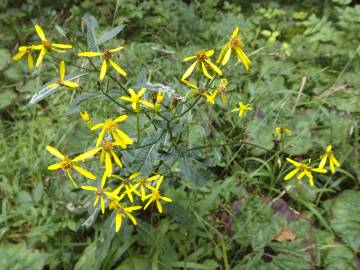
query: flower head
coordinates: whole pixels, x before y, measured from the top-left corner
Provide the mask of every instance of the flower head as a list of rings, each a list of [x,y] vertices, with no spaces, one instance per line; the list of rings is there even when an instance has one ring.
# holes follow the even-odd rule
[[[112,160],[121,168],[122,168],[122,163],[115,151],[115,147],[120,145],[120,144],[111,140],[102,140],[100,146],[94,148],[84,153],[77,158],[87,159],[93,156],[99,152],[100,150],[101,152],[100,159],[100,163],[103,163],[105,160],[105,171],[104,176],[102,179],[101,187],[105,186],[106,177],[110,177],[112,174],[113,167]]]
[[[225,104],[227,103],[226,93],[228,82],[228,80],[224,78],[222,79],[221,79],[217,87],[217,90],[221,95],[222,102]]]
[[[322,168],[312,168],[309,166],[310,162],[310,159],[308,163],[301,163],[293,160],[289,158],[286,158],[287,161],[292,164],[295,168],[287,174],[284,178],[284,180],[289,180],[296,175],[297,175],[297,179],[300,180],[306,175],[308,178],[309,183],[312,187],[314,185],[313,181],[313,177],[312,172],[325,173],[327,172],[327,170]]]
[[[67,52],[62,49],[68,49],[72,48],[72,45],[67,44],[63,44],[53,43],[45,37],[45,35],[42,29],[39,25],[35,24],[35,29],[37,33],[41,40],[41,45],[37,45],[33,46],[33,49],[37,50],[41,50],[35,66],[39,66],[43,60],[44,56],[49,52],[54,51],[61,53]],[[63,50],[58,50],[61,49]]]
[[[215,104],[215,99],[218,93],[218,91],[214,91],[210,92],[206,92],[203,94],[206,98],[206,100],[208,103]]]
[[[157,208],[160,214],[163,211],[162,206],[160,200],[162,200],[168,202],[172,202],[172,200],[170,198],[163,196],[160,195],[159,188],[163,180],[163,176],[161,176],[158,180],[155,188],[151,186],[148,187],[152,190],[151,194],[145,196],[144,199],[144,200],[148,200],[147,204],[145,205],[144,210],[146,210],[149,205],[153,202],[155,201],[156,203]]]
[[[154,105],[152,103],[142,99],[141,98],[144,94],[146,92],[146,88],[142,88],[136,93],[133,89],[129,88],[128,91],[130,95],[130,97],[126,96],[121,96],[121,99],[126,101],[131,102],[131,103],[133,110],[133,111],[138,112],[140,109],[140,104],[142,104],[148,107],[153,108],[154,108]]]
[[[65,65],[64,61],[61,61],[60,64],[60,79],[55,83],[48,85],[48,88],[53,88],[59,86],[64,86],[68,88],[76,88],[79,86],[78,83],[70,81],[65,80]]]
[[[290,129],[289,129],[285,127],[276,127],[274,133],[274,137],[275,135],[276,140],[280,140],[283,134],[284,135],[290,136],[291,134],[291,133]]]
[[[236,108],[230,111],[233,112],[239,111],[239,117],[241,117],[247,112],[245,111],[252,110],[252,108],[250,106],[250,104],[244,104],[241,102],[239,102],[239,108]]]
[[[135,185],[134,183],[134,187],[136,190],[139,186],[140,187],[141,199],[143,202],[145,199],[145,190],[151,189],[151,187],[153,186],[149,185],[149,183],[160,179],[161,176],[159,175],[155,175],[148,178],[143,177],[139,177],[135,179],[136,183]]]
[[[81,119],[85,122],[89,122],[90,121],[90,117],[88,113],[85,111],[84,112],[80,112]]]
[[[55,148],[48,145],[46,148],[50,153],[60,159],[60,162],[52,165],[48,166],[48,170],[56,170],[60,169],[64,171],[68,176],[76,189],[78,186],[71,174],[71,170],[74,169],[87,178],[92,179],[90,180],[94,180],[97,178],[93,174],[82,168],[77,165],[77,162],[80,161],[87,159],[87,157],[82,155],[79,156],[72,159],[66,156],[61,153],[56,149]]]
[[[243,41],[241,37],[238,34],[239,28],[236,26],[229,40],[224,46],[220,52],[220,53],[217,60],[216,61],[217,64],[221,64],[222,66],[226,65],[229,60],[230,57],[233,50],[234,50],[237,55],[238,59],[244,66],[247,70],[248,70],[251,64],[250,60],[249,59],[242,49],[243,45]]]
[[[117,128],[118,123],[119,123],[127,119],[128,115],[122,115],[114,119],[110,119],[112,118],[106,119],[103,123],[95,124],[91,129],[91,130],[95,130],[101,128],[103,129],[100,131],[96,144],[97,148],[98,147],[103,139],[105,134],[106,134],[112,137],[115,141],[117,143],[123,148],[126,149],[126,145],[129,144],[133,144],[133,140],[127,135],[124,132]]]
[[[17,53],[12,57],[13,61],[18,61],[22,59],[25,54],[27,54],[27,59],[28,67],[30,70],[32,69],[34,64],[33,61],[32,52],[33,54],[33,45],[28,45],[30,46],[20,46],[18,49],[18,53]]]
[[[100,71],[99,79],[102,80],[104,79],[107,69],[108,65],[110,65],[120,74],[125,77],[127,76],[127,73],[118,65],[113,61],[112,60],[112,54],[119,51],[123,49],[123,47],[117,47],[117,48],[109,50],[105,50],[102,52],[82,52],[78,54],[78,56],[87,57],[92,57],[101,56],[103,59]]]
[[[118,179],[122,181],[122,184],[117,187],[114,192],[115,194],[119,194],[123,187],[124,188],[125,188],[124,194],[126,194],[130,201],[133,202],[133,197],[132,193],[134,193],[138,196],[141,197],[140,193],[136,190],[138,186],[134,186],[133,182],[136,178],[140,176],[140,174],[139,172],[135,172],[133,173],[127,177],[124,178],[116,175],[112,175],[111,177]]]
[[[93,205],[94,206],[96,206],[100,199],[100,205],[102,213],[103,215],[105,212],[105,197],[109,198],[110,199],[116,200],[121,199],[112,191],[110,191],[106,189],[94,187],[95,186],[81,186],[81,189],[95,192],[95,199]]]
[[[155,92],[153,97],[154,109],[156,112],[160,111],[160,107],[164,100],[164,96],[165,98],[164,92],[160,91],[156,91],[158,92]]]
[[[214,77],[210,75],[209,71],[212,72],[219,74],[217,75],[222,75],[222,73],[220,69],[208,59],[214,54],[214,50],[204,51],[206,50],[200,50],[202,51],[198,51],[195,55],[184,58],[185,63],[186,62],[191,60],[196,59],[187,69],[181,78],[182,82],[188,78],[191,75],[197,65],[199,71],[203,73],[204,75],[210,79]]]
[[[131,206],[127,207],[120,203],[121,198],[120,200],[112,200],[109,204],[109,209],[114,211],[115,213],[115,230],[117,233],[120,229],[122,223],[122,219],[126,217],[130,218],[130,219],[133,223],[135,226],[137,223],[135,218],[132,214],[133,211],[139,210],[143,207],[141,206]]]
[[[327,159],[329,159],[329,163],[331,172],[334,174],[335,172],[335,166],[338,167],[340,167],[340,164],[335,157],[333,152],[332,147],[331,145],[328,145],[326,149],[326,153],[325,154],[321,156],[321,160],[319,166],[319,168],[324,168],[325,164],[326,166]]]

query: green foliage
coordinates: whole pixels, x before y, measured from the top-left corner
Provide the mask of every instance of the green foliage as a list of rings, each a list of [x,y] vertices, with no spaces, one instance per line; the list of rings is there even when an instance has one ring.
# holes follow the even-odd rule
[[[46,267],[53,269],[303,269],[356,269],[359,251],[359,136],[360,42],[358,31],[360,24],[360,6],[354,1],[338,0],[320,1],[249,3],[245,1],[154,1],[70,1],[57,2],[45,1],[1,2],[0,6],[4,11],[0,16],[2,48],[0,52],[0,180],[1,213],[0,218],[0,269],[39,269]],[[89,198],[72,189],[72,184],[61,176],[51,175],[47,170],[49,156],[45,152],[45,145],[55,142],[66,152],[81,153],[95,138],[79,120],[78,111],[85,109],[95,114],[97,122],[122,110],[109,102],[93,82],[99,74],[90,74],[81,86],[87,91],[80,94],[70,94],[53,89],[49,91],[44,87],[58,77],[58,66],[52,63],[46,68],[29,72],[24,62],[14,63],[10,58],[15,52],[14,47],[27,43],[34,37],[32,20],[43,24],[52,36],[65,40],[78,37],[89,49],[122,44],[126,47],[122,60],[130,73],[125,87],[146,86],[150,94],[159,88],[166,89],[166,105],[176,96],[189,97],[188,90],[178,80],[185,67],[180,60],[197,49],[219,49],[235,25],[239,25],[247,53],[251,53],[252,68],[246,73],[239,65],[228,71],[230,81],[227,106],[217,101],[216,106],[202,104],[170,124],[171,114],[164,114],[165,119],[153,121],[158,130],[145,129],[141,141],[142,148],[129,150],[123,154],[129,169],[150,173],[161,167],[160,172],[167,175],[166,190],[175,203],[166,205],[163,216],[150,211],[144,217],[137,216],[139,224],[135,228],[126,223],[118,234],[114,233],[113,215],[101,216],[89,204]],[[284,157],[295,156],[301,160],[309,158],[318,159],[328,144],[332,144],[342,167],[335,175],[316,175],[314,188],[295,179],[286,184],[282,179],[289,169]],[[253,104],[254,110],[244,119],[227,112],[241,100]],[[279,143],[274,140],[274,128],[278,126],[289,127],[293,133]],[[283,228],[288,228],[296,236],[295,240],[280,242],[274,239]],[[114,86],[107,94],[116,99],[123,94]],[[133,118],[123,125],[125,130],[137,130]],[[283,196],[285,213],[276,208],[279,194]],[[83,76],[75,66],[70,66],[71,76]],[[176,110],[184,112],[189,104],[180,104]],[[300,211],[296,219],[288,218]],[[65,61],[72,60],[64,53]]]

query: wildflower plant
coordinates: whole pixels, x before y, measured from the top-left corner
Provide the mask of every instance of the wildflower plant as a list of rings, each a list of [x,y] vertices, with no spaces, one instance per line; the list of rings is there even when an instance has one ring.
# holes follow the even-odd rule
[[[86,142],[86,147],[74,159],[64,155],[52,146],[45,148],[60,161],[51,165],[47,169],[63,171],[70,179],[75,189],[79,188],[79,182],[83,194],[94,197],[93,206],[100,205],[100,212],[104,215],[111,215],[115,220],[114,228],[117,232],[121,230],[124,219],[130,219],[133,225],[138,224],[137,220],[147,221],[147,212],[153,214],[166,214],[167,204],[176,203],[176,198],[172,197],[174,168],[177,164],[179,157],[185,159],[193,149],[186,149],[187,145],[183,143],[182,129],[185,117],[197,108],[204,108],[208,102],[213,110],[220,108],[228,118],[236,119],[236,123],[242,123],[244,118],[250,118],[254,115],[247,112],[257,109],[253,99],[244,99],[250,104],[234,99],[230,93],[238,89],[229,89],[232,78],[225,70],[238,69],[243,72],[250,70],[251,62],[244,50],[244,39],[239,35],[240,30],[237,25],[227,42],[218,46],[221,50],[200,50],[196,53],[183,59],[185,63],[183,72],[179,70],[179,81],[174,92],[172,87],[162,84],[155,85],[145,82],[133,83],[130,78],[135,77],[136,70],[129,69],[125,60],[115,59],[120,51],[126,56],[127,45],[115,43],[114,49],[100,49],[94,38],[94,26],[87,16],[84,22],[88,30],[87,36],[69,39],[70,44],[53,43],[45,35],[41,27],[36,24],[34,28],[41,40],[41,45],[20,46],[13,58],[16,62],[27,54],[29,69],[33,68],[33,54],[39,51],[36,67],[50,63],[60,67],[60,80],[47,84],[47,88],[65,87],[79,89],[73,93],[81,103],[91,96],[100,96],[105,99],[106,117],[95,115],[89,107],[85,109],[83,105],[76,107],[80,112],[79,122],[84,121],[88,127],[87,131],[93,139]],[[326,173],[325,165],[329,159],[331,171],[340,166],[329,145],[317,169],[309,163],[302,163],[289,158],[285,159],[295,168],[285,175],[285,181],[295,177],[300,180],[306,176],[311,186],[315,185],[313,173]],[[32,99],[32,103],[36,103],[48,96],[50,92],[46,89],[36,93]],[[65,63],[80,74],[65,79]],[[288,133],[288,129],[276,128],[276,137]],[[229,60],[232,54],[236,54],[239,65]],[[64,53],[71,55],[71,60],[66,60]],[[49,61],[43,61],[46,54],[50,54]],[[76,171],[80,174],[73,178],[72,171]],[[114,37],[114,31],[110,31],[108,37]],[[51,55],[53,52],[60,53],[60,57]],[[230,112],[238,112],[238,117],[233,116]],[[87,89],[96,89],[95,93]],[[221,108],[217,102],[217,98],[221,103]],[[90,186],[88,180],[94,180]],[[188,166],[182,170],[190,170]]]

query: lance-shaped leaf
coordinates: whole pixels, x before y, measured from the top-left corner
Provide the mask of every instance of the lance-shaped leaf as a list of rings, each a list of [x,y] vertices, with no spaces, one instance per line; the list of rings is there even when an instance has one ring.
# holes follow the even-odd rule
[[[113,38],[118,34],[124,29],[124,25],[119,25],[113,28],[112,29],[101,36],[100,37],[96,42],[97,45],[100,45]]]

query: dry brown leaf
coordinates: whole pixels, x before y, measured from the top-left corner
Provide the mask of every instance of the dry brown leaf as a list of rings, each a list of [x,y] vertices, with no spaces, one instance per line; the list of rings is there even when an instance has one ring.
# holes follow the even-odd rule
[[[282,228],[280,232],[272,239],[279,242],[281,242],[292,241],[296,239],[296,236],[289,228],[285,227],[283,228]]]

